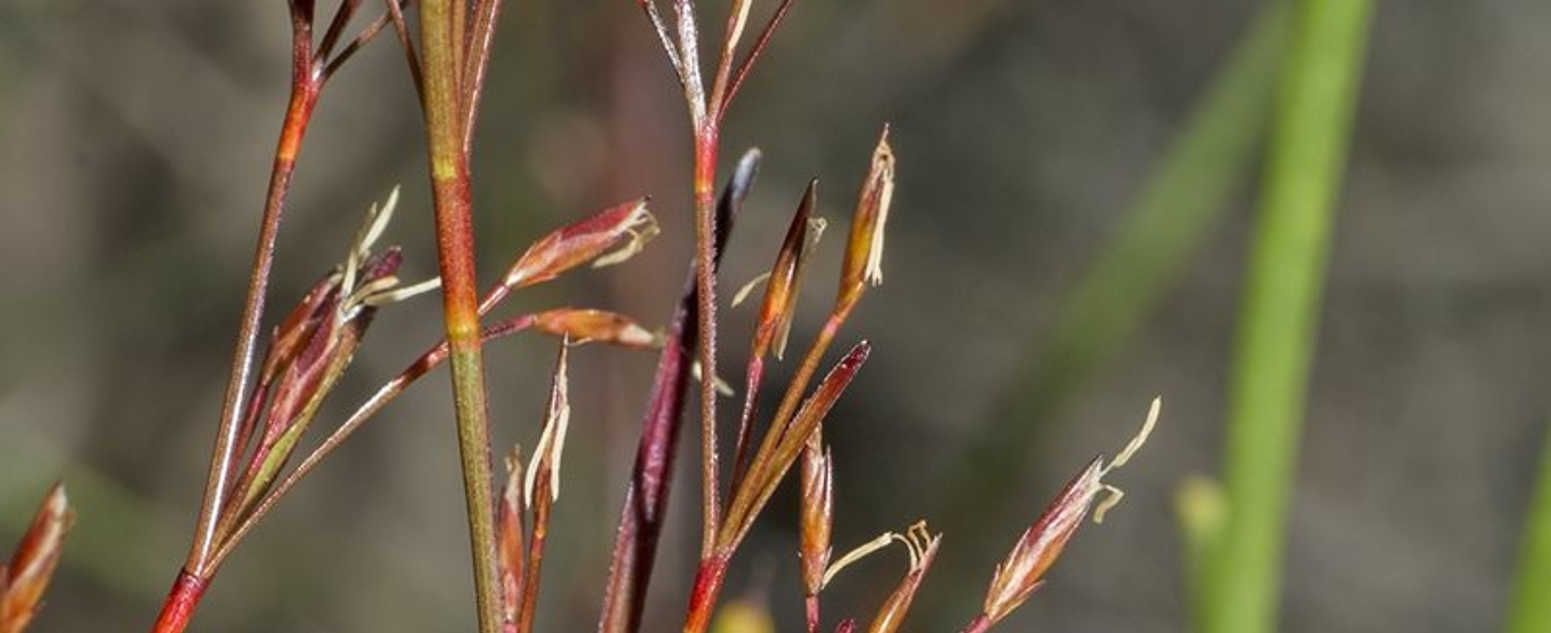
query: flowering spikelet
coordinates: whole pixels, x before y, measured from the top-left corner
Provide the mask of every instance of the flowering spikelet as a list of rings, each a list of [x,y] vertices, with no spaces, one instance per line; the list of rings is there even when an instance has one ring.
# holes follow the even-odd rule
[[[878,285],[882,282],[881,261],[884,245],[885,227],[893,193],[895,173],[895,158],[888,141],[889,128],[885,125],[873,154],[870,167],[859,192],[842,268],[842,277],[837,304],[851,306],[859,297],[865,285]]]
[[[785,240],[769,273],[765,296],[760,312],[753,341],[753,356],[761,356],[772,347],[777,360],[783,356],[801,288],[802,274],[807,260],[826,227],[826,222],[821,218],[811,217],[815,206],[817,180],[812,180],[806,189],[802,201],[793,217]]]
[[[1023,603],[1041,584],[1044,575],[1058,558],[1101,492],[1110,493],[1094,509],[1096,523],[1101,522],[1106,511],[1119,501],[1122,492],[1101,480],[1108,472],[1125,464],[1147,439],[1157,419],[1162,401],[1155,398],[1142,428],[1116,457],[1106,465],[1102,454],[1096,457],[1066,485],[1035,522],[1022,535],[1004,562],[997,566],[984,600],[982,616],[993,625]]]
[[[503,631],[515,631],[517,620],[525,557],[523,531],[523,470],[520,458],[520,447],[514,447],[506,459],[508,478],[502,492],[497,510],[497,554],[500,564],[502,591],[502,617]]]
[[[396,209],[399,191],[395,187],[381,207],[372,203],[341,264],[320,279],[273,332],[237,440],[238,447],[245,447],[253,436],[257,437],[235,489],[237,493],[222,510],[221,529],[229,528],[267,493],[324,400],[353,359],[356,350],[379,307],[434,289],[440,284],[437,279],[402,287],[396,274],[403,258],[396,245],[374,254],[371,249],[384,232]],[[233,461],[234,470],[243,463]]]
[[[559,337],[568,337],[573,345],[598,342],[638,348],[655,346],[660,343],[660,337],[629,317],[618,313],[595,309],[559,308],[535,314],[534,327],[541,331]]]
[[[534,489],[542,473],[548,484],[548,494],[551,502],[558,500],[561,462],[570,416],[567,370],[567,360],[570,341],[566,340],[561,344],[546,410],[546,421],[539,441],[535,449],[524,485],[524,502],[530,507],[534,507],[535,495],[547,492]]]
[[[885,601],[868,628],[868,633],[893,633],[898,630],[909,610],[925,574],[931,566],[941,540],[941,534],[931,534],[923,521],[913,525],[903,534],[891,534],[892,538],[902,543],[907,549],[910,559],[910,568],[895,589]]]
[[[74,520],[74,512],[70,507],[62,484],[56,484],[47,495],[6,566],[0,567],[0,633],[21,633],[27,626],[41,605],[41,600],[60,557],[64,538]]]
[[[530,246],[510,267],[503,279],[503,286],[509,289],[526,287],[555,278],[561,274],[591,260],[593,267],[602,267],[623,262],[641,250],[647,242],[660,232],[658,224],[647,208],[647,200],[642,198],[615,206],[551,232]]]
[[[831,539],[833,520],[833,468],[832,457],[829,451],[805,450],[802,459],[802,476],[803,488],[801,497],[800,544],[799,552],[806,595],[810,597],[815,596],[822,590],[832,550]]]

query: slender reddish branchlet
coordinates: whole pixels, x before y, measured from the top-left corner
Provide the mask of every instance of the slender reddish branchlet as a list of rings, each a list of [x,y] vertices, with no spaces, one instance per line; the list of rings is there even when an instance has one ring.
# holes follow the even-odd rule
[[[782,4],[742,63],[734,66],[738,48],[753,0],[734,0],[729,8],[719,58],[709,94],[702,80],[699,56],[699,33],[693,0],[672,0],[675,24],[671,31],[653,0],[637,0],[656,32],[683,91],[691,126],[692,153],[691,182],[695,243],[698,350],[698,364],[705,379],[701,386],[702,559],[710,559],[722,520],[716,414],[716,284],[713,270],[715,223],[713,192],[722,119],[733,96],[788,10],[787,2]]]
[[[672,483],[671,476],[683,419],[683,403],[692,372],[690,358],[697,346],[698,330],[694,327],[698,306],[696,261],[691,257],[689,277],[669,323],[647,401],[638,446],[616,532],[598,628],[599,633],[633,633],[638,630]],[[717,209],[714,267],[721,260],[734,223],[756,179],[762,154],[755,148],[744,153],[723,189]]]

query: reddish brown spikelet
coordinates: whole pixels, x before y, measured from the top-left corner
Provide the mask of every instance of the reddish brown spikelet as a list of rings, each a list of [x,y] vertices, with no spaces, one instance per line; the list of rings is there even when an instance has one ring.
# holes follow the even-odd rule
[[[259,379],[260,384],[269,383],[281,367],[293,359],[309,336],[326,314],[324,304],[337,290],[341,282],[341,275],[336,271],[326,275],[315,284],[280,325],[275,327]]]
[[[904,541],[910,553],[911,566],[904,577],[880,608],[877,615],[869,626],[868,633],[895,633],[906,617],[925,574],[929,569],[934,559],[941,540],[941,534],[930,535],[923,521],[911,527],[906,534],[897,538]]]
[[[773,346],[777,358],[782,356],[793,319],[800,290],[803,268],[817,234],[822,232],[823,224],[814,224],[811,216],[815,205],[817,180],[811,180],[792,219],[783,244],[772,267],[753,340],[751,357],[761,356]]]
[[[866,284],[876,285],[882,282],[881,262],[886,224],[894,186],[895,170],[895,158],[888,140],[889,127],[885,126],[881,134],[872,157],[869,170],[860,188],[843,262],[837,304],[845,309],[857,302]]]
[[[823,588],[825,575],[832,554],[831,537],[833,521],[833,471],[832,456],[829,451],[805,450],[802,457],[802,483],[800,530],[800,556],[804,586],[807,596],[816,596]]]
[[[575,344],[599,342],[639,348],[656,346],[660,341],[659,336],[648,330],[633,319],[618,313],[595,309],[558,308],[535,315],[534,326],[541,331],[559,337],[567,337]]]
[[[1102,480],[1104,476],[1127,462],[1145,442],[1157,420],[1161,409],[1161,399],[1154,399],[1141,429],[1109,463],[1105,464],[1103,455],[1097,456],[1065,486],[1038,518],[1022,535],[1004,562],[997,566],[986,595],[981,616],[985,627],[995,624],[1023,603],[1042,583],[1044,575],[1059,557],[1101,492],[1109,493],[1099,504],[1095,512],[1095,522],[1101,522],[1105,512],[1119,501],[1122,493]]]
[[[56,484],[47,495],[6,566],[0,570],[0,633],[19,633],[25,629],[41,605],[41,600],[60,558],[64,539],[74,520],[74,513],[69,504],[62,484]]]
[[[656,222],[647,209],[647,200],[642,198],[615,206],[556,230],[534,243],[510,267],[503,280],[503,286],[509,289],[521,288],[547,281],[592,259],[596,268],[620,262],[639,251],[642,245],[659,231]],[[624,246],[609,254],[604,254],[624,242]]]
[[[1082,523],[1095,496],[1103,489],[1100,479],[1104,472],[1102,456],[1097,456],[1082,471],[1068,483],[1034,523],[1022,535],[1004,562],[997,565],[982,607],[993,624],[1024,602],[1039,586],[1045,573],[1060,555],[1073,534]]]
[[[523,471],[518,448],[513,449],[506,459],[508,476],[497,512],[497,553],[501,566],[503,626],[515,630],[521,593],[521,582],[524,573],[523,504]]]

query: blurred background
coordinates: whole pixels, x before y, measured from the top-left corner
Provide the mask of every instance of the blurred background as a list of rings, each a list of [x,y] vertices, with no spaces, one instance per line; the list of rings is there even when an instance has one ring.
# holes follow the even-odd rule
[[[878,128],[890,121],[900,166],[882,287],[868,294],[838,344],[869,338],[876,351],[826,425],[837,462],[837,550],[922,518],[947,535],[907,629],[953,630],[976,611],[991,569],[1059,487],[1096,453],[1118,450],[1160,393],[1164,418],[1147,449],[1110,479],[1129,493],[1104,526],[1084,528],[1037,595],[1004,625],[1007,631],[1183,631],[1188,601],[1172,496],[1186,475],[1218,473],[1233,345],[1276,61],[1275,38],[1253,41],[1264,2],[1165,0],[802,0],[730,113],[722,171],[748,145],[764,150],[765,166],[731,244],[721,281],[728,292],[770,265],[805,181],[816,176],[831,234],[810,272],[792,346],[805,345],[829,305],[846,220]],[[0,489],[0,551],[11,546],[50,480],[65,479],[80,517],[36,632],[147,627],[188,549],[269,166],[288,87],[288,23],[283,2],[12,0],[0,5]],[[1284,631],[1483,631],[1500,625],[1551,402],[1544,388],[1551,304],[1550,123],[1550,4],[1525,0],[1381,4],[1373,20],[1348,164],[1340,191],[1288,530],[1281,624]],[[474,164],[476,214],[485,279],[549,228],[609,204],[650,193],[665,233],[626,265],[572,275],[513,298],[504,313],[568,304],[616,309],[656,326],[676,302],[689,255],[687,119],[669,66],[634,2],[510,1],[502,19]],[[446,376],[439,371],[410,390],[290,496],[231,557],[194,622],[193,631],[463,631],[473,628],[466,531]],[[406,279],[435,274],[424,145],[414,95],[395,41],[379,38],[328,85],[302,154],[279,244],[269,322],[341,256],[366,206],[402,182],[405,198],[387,238],[406,247]],[[590,346],[572,354],[573,426],[546,573],[541,631],[591,630],[655,354]],[[726,595],[767,600],[783,631],[802,627],[792,486],[779,493],[737,559]],[[536,442],[555,341],[521,336],[486,348],[497,448]],[[438,337],[439,305],[427,297],[384,312],[316,426],[329,426]],[[675,630],[682,612],[699,533],[692,430],[646,613],[647,630]],[[906,566],[902,553],[890,550],[838,578],[825,612],[867,619]],[[723,372],[740,385],[752,309],[724,312]],[[722,3],[704,2],[701,22],[718,33]]]

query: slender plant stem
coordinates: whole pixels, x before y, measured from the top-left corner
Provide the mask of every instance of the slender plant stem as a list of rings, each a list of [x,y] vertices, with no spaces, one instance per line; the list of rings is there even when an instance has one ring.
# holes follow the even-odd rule
[[[275,244],[295,163],[321,86],[311,75],[311,24],[293,13],[293,69],[291,94],[276,149],[246,296],[239,323],[228,382],[223,396],[221,416],[194,538],[185,567],[192,575],[203,576],[206,562],[217,546],[216,533],[220,510],[228,497],[235,472],[244,396],[247,390],[274,257]]]
[[[499,0],[480,0],[476,6],[473,25],[470,31],[471,54],[465,59],[463,70],[466,102],[463,107],[463,152],[471,156],[473,139],[489,61],[492,52],[493,38],[503,2]]]
[[[725,578],[729,560],[728,554],[724,552],[716,552],[702,560],[693,583],[687,615],[682,633],[703,633],[707,628]]]
[[[1229,511],[1221,542],[1208,566],[1208,612],[1203,619],[1206,633],[1267,633],[1275,629],[1287,509],[1292,487],[1334,208],[1343,173],[1372,6],[1368,0],[1301,0],[1295,8],[1292,38],[1282,69],[1258,219],[1251,245],[1230,386],[1224,462]]]
[[[648,399],[636,456],[617,528],[598,629],[599,633],[637,633],[660,535],[666,516],[674,462],[683,421],[683,406],[690,377],[690,360],[697,346],[697,278],[692,261],[685,288],[669,322]],[[752,149],[741,159],[717,208],[714,266],[724,255],[734,221],[757,172],[760,154]]]
[[[721,518],[721,507],[718,478],[718,454],[716,420],[716,314],[714,247],[715,225],[714,179],[717,154],[717,129],[708,126],[698,134],[695,149],[693,184],[694,201],[696,278],[699,362],[702,373],[701,391],[703,516],[702,560],[712,553]]]
[[[467,154],[463,152],[463,132],[457,76],[459,42],[453,38],[453,25],[464,18],[453,14],[462,5],[448,0],[428,0],[419,4],[423,65],[424,97],[440,273],[442,279],[445,332],[450,351],[451,378],[469,525],[478,618],[480,633],[500,633],[500,585],[495,543],[492,467],[480,338]]]
[[[541,578],[541,571],[553,499],[548,492],[551,486],[550,479],[555,473],[552,469],[553,464],[546,464],[536,477],[534,489],[533,510],[532,529],[525,569],[525,577],[521,585],[521,594],[516,633],[531,633],[536,615]],[[537,468],[541,465],[536,463],[531,466]],[[538,459],[548,459],[539,455]]]
[[[185,629],[197,607],[207,585],[207,580],[180,569],[151,633],[179,633]]]
[[[766,437],[762,440],[747,467],[741,471],[745,477],[750,473],[760,472],[762,468],[773,456],[781,438],[771,434],[772,429],[782,428],[788,419],[795,414],[803,394],[825,353],[850,311],[850,307],[842,307],[839,311],[832,313],[816,336],[791,380],[775,413],[771,418]],[[728,511],[730,516],[741,517],[756,500],[750,497],[734,499]],[[738,526],[732,525],[726,531],[721,540],[725,544],[738,532]],[[734,482],[735,489],[742,488],[746,483],[741,479]]]
[[[794,0],[783,0],[757,38],[743,61],[732,76],[716,111],[713,123],[720,125],[728,107],[735,98],[759,57],[767,47],[774,33],[786,16]]]
[[[1527,517],[1518,563],[1513,596],[1508,612],[1506,633],[1551,633],[1551,603],[1546,598],[1551,595],[1551,432],[1547,432],[1538,479]]]

